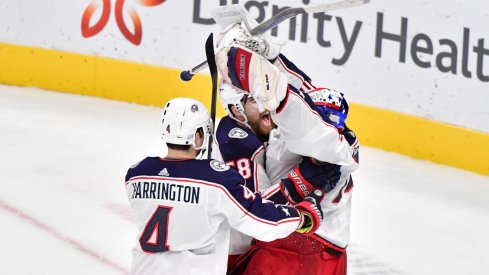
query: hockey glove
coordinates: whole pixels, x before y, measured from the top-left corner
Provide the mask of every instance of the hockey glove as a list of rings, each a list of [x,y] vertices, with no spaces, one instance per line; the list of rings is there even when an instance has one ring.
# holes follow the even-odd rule
[[[344,130],[345,126],[345,121],[348,115],[349,106],[347,101],[342,93],[332,89],[324,88],[319,88],[309,93],[309,95],[317,107],[318,110],[323,117],[326,116],[331,123],[338,129],[340,133]]]
[[[222,76],[224,82],[238,89],[251,94],[255,99],[261,112],[265,109],[272,111],[276,110],[280,103],[285,97],[288,90],[288,85],[286,76],[280,72],[278,68],[271,63],[264,57],[242,46],[232,46],[221,49],[216,55],[216,62],[218,69]]]
[[[226,47],[237,46],[242,46],[267,58],[268,60],[273,61],[277,58],[280,53],[282,47],[286,44],[285,40],[274,37],[267,33],[252,36],[249,31],[248,27],[253,27],[247,24],[251,24],[255,26],[259,24],[251,18],[247,18],[253,22],[246,23],[244,22],[231,24],[224,28],[219,34],[217,41],[218,51]]]
[[[316,188],[322,189],[326,193],[334,189],[340,178],[341,174],[341,166],[328,163],[313,163],[313,159],[309,158],[303,158],[302,162],[288,173],[288,178],[281,180],[281,190],[284,195],[290,202],[295,203],[299,202],[311,193]]]
[[[302,202],[298,203],[295,207],[299,212],[301,217],[301,222],[296,232],[301,233],[307,234],[311,234],[315,232],[319,226],[323,218],[323,215],[320,203],[324,195],[323,191],[316,189],[308,196]]]

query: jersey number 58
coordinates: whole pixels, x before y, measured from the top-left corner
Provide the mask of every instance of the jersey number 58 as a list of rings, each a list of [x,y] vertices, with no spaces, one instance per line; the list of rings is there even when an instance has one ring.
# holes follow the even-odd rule
[[[247,158],[242,158],[235,161],[232,161],[226,162],[226,164],[237,169],[244,179],[248,179],[253,176],[252,175],[251,164],[249,159]]]

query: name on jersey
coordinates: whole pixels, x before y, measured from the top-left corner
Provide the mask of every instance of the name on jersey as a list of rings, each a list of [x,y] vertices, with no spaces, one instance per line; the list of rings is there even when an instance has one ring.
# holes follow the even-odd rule
[[[178,184],[161,182],[132,182],[133,190],[132,199],[150,199],[167,200],[187,203],[198,204],[200,197],[200,187],[195,187],[182,185]]]

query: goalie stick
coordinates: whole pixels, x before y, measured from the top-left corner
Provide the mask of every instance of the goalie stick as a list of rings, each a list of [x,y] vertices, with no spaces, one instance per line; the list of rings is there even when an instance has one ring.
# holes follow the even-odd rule
[[[261,34],[275,27],[284,21],[288,19],[296,16],[300,14],[326,12],[336,10],[344,9],[361,5],[366,4],[370,2],[370,0],[341,0],[336,2],[325,4],[320,4],[312,6],[306,7],[308,6],[302,7],[288,8],[277,14],[271,18],[261,23],[249,31],[252,36]],[[206,68],[208,65],[208,61],[206,60],[189,70],[181,72],[180,76],[181,80],[186,81],[190,81],[194,75]]]
[[[212,126],[214,128],[215,123],[216,111],[217,84],[218,73],[217,72],[217,66],[215,60],[214,46],[213,39],[213,34],[211,33],[207,39],[205,44],[205,48],[207,60],[211,76],[212,84],[211,114]],[[211,159],[212,148],[213,138],[213,128],[212,132],[209,137],[208,146],[207,151],[208,149],[208,159]]]

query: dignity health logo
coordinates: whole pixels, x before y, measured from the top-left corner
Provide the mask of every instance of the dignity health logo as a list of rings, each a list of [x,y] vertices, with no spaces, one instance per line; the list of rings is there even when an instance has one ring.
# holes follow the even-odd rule
[[[111,0],[92,0],[92,1],[86,8],[82,16],[81,27],[82,36],[86,38],[93,37],[103,30],[107,24],[111,13]],[[116,22],[119,29],[125,38],[134,45],[140,45],[142,38],[142,26],[140,18],[136,10],[129,6],[124,8],[125,0],[115,0],[115,8],[114,13]],[[144,6],[150,7],[159,5],[165,2],[167,0],[134,0]],[[100,7],[100,2],[102,1],[102,14],[99,20],[94,25],[90,25],[91,18]],[[134,28],[133,32],[130,31],[124,19],[123,14],[124,11],[128,11],[129,17],[132,21]]]

